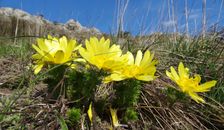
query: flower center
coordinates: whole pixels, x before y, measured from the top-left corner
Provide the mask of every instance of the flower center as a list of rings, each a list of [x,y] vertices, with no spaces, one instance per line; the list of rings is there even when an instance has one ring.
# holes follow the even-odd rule
[[[127,66],[124,70],[123,74],[127,76],[127,77],[131,77],[130,78],[135,76],[139,73],[140,69],[138,66],[134,65],[129,65],[131,66]]]
[[[188,79],[190,78],[184,78],[186,77],[182,78],[178,81],[179,87],[180,85],[183,92],[189,91],[193,91],[197,86],[198,88],[198,82],[192,78]]]

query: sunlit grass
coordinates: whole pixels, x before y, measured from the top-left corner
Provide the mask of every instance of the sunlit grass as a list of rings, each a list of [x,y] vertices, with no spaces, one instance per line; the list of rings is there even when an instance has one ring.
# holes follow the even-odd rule
[[[16,58],[26,58],[30,55],[32,50],[31,49],[30,42],[29,44],[29,39],[27,38],[22,38],[18,39],[15,43],[14,40],[15,39],[4,37],[0,37],[0,57],[5,57],[12,56]]]

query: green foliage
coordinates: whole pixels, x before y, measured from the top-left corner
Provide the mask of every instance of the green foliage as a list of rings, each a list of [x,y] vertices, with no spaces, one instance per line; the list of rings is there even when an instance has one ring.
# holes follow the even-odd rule
[[[94,102],[94,106],[96,113],[100,115],[104,115],[106,113],[102,113],[107,109],[107,105],[111,102],[105,99],[100,99],[102,100],[98,100]]]
[[[67,95],[70,100],[75,100],[82,99],[81,104],[79,105],[84,105],[82,104],[88,105],[88,104],[90,100],[94,100],[94,93],[96,89],[97,85],[99,85],[101,81],[99,77],[100,77],[97,73],[96,71],[92,70],[88,70],[83,72],[76,71],[72,71],[68,73],[68,88]]]
[[[166,95],[167,95],[168,98],[170,103],[172,104],[178,101],[185,102],[186,102],[187,98],[188,99],[185,93],[182,92],[170,87],[168,87],[168,88],[164,90]]]
[[[58,115],[57,118],[62,130],[68,130],[68,127],[64,119],[61,115]]]
[[[48,91],[50,95],[51,98],[56,99],[59,95],[63,95],[61,94],[64,90],[65,91],[66,88],[64,88],[64,83],[65,77],[64,79],[65,73],[67,66],[63,65],[51,65],[50,64],[49,69],[51,69],[48,74],[47,74],[45,79],[44,81],[47,85],[48,83]]]
[[[22,121],[21,120],[21,115],[19,114],[11,114],[9,115],[5,115],[4,118],[0,123],[4,125],[1,126],[1,128],[5,129],[5,128],[9,129],[13,129],[11,130],[21,128],[20,124],[18,122]]]
[[[114,101],[114,105],[121,108],[123,107],[127,108],[128,107],[132,107],[132,106],[137,104],[140,94],[141,90],[141,82],[133,79],[129,79],[131,80],[120,81],[122,82],[116,82],[114,86],[116,93],[115,91],[116,99]]]
[[[12,113],[12,106],[15,100],[16,99],[4,98],[0,98],[0,109],[1,113],[0,116],[0,120],[1,128],[4,129],[19,129],[19,127],[21,127],[19,123],[17,122],[20,122],[22,118],[21,115],[21,113]],[[4,114],[5,113],[7,114]]]
[[[131,108],[128,108],[125,112],[123,119],[125,121],[123,122],[134,121],[138,120],[138,114],[135,109]]]
[[[71,125],[69,126],[74,126],[76,123],[80,121],[81,116],[81,112],[79,108],[73,108],[69,109],[66,113],[66,114],[68,118],[67,122]]]

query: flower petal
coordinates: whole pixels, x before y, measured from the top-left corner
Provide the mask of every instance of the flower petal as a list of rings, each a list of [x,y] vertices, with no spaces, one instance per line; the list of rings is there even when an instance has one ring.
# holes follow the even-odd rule
[[[142,52],[139,50],[138,50],[135,61],[135,65],[140,66],[140,63],[142,59]]]
[[[171,80],[175,81],[173,76],[170,72],[166,70],[166,74],[168,78],[169,77]]]
[[[197,96],[199,95],[193,92],[188,92],[189,96],[195,101],[198,103],[201,103],[199,102],[204,103],[205,103],[204,99],[199,96]]]
[[[136,76],[136,79],[144,81],[151,81],[155,79],[155,76],[153,75],[139,75],[141,76]]]
[[[187,71],[184,67],[183,63],[181,61],[178,66],[178,72],[180,77],[182,78],[186,77],[184,78],[188,78],[189,76],[188,72]]]
[[[49,49],[47,45],[45,44],[44,39],[40,38],[38,38],[37,41],[37,43],[39,47],[42,51],[47,51],[45,52],[49,51]]]
[[[34,74],[38,74],[42,68],[44,64],[42,63],[40,63],[34,66]]]
[[[180,78],[174,68],[171,66],[170,69],[171,69],[171,73],[175,81],[179,80]]]
[[[55,63],[57,64],[64,63],[64,52],[62,50],[58,50],[55,55],[54,58]]]
[[[44,56],[44,52],[39,48],[35,45],[33,43],[32,46],[39,54]]]
[[[88,40],[85,40],[85,43],[86,49],[88,52],[93,54],[94,53],[94,49],[93,48]]]
[[[116,127],[120,126],[117,115],[117,109],[112,109],[110,106],[110,111],[112,120],[113,126]]]
[[[218,82],[214,80],[212,81],[211,81],[204,83],[200,85],[199,86],[196,90],[196,92],[205,92],[209,91],[212,86],[213,88],[216,84]]]
[[[120,81],[125,79],[125,77],[123,75],[119,74],[112,74],[109,76],[105,77],[103,81],[104,83],[108,83],[114,81]]]
[[[128,51],[126,54],[128,57],[128,64],[130,65],[134,65],[134,57],[132,53]]]
[[[67,39],[65,36],[61,37],[59,40],[60,46],[63,51],[65,51],[65,48],[67,48],[67,42],[68,44]]]
[[[77,58],[72,61],[79,62],[84,62],[85,64],[86,60],[82,58]]]
[[[92,64],[94,64],[95,59],[94,61],[95,58],[82,47],[79,49],[79,51],[80,55],[87,61]]]
[[[110,39],[108,39],[103,43],[106,45],[104,45],[107,50],[110,46]]]
[[[91,102],[88,109],[87,113],[90,121],[92,125],[92,116],[93,118],[92,109],[92,102]]]
[[[70,40],[66,48],[65,49],[65,59],[67,59],[71,58],[71,56],[76,44],[76,41],[74,40]]]
[[[53,38],[50,34],[49,36],[48,34],[47,39],[52,40]]]
[[[33,53],[32,58],[36,60],[40,60],[44,57],[42,55],[38,54],[34,54]]]
[[[144,68],[146,67],[144,66],[146,66],[151,62],[150,59],[150,51],[147,50],[144,54],[143,58],[140,64],[141,67]]]
[[[198,83],[200,83],[201,80],[201,76],[197,74],[193,76],[195,77],[194,80]]]
[[[104,44],[105,40],[105,38],[103,36],[100,40],[100,44]]]

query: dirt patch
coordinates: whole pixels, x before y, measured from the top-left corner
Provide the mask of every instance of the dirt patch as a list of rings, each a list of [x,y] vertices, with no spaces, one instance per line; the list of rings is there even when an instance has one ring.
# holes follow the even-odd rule
[[[8,57],[6,58],[1,58],[0,61],[0,86],[1,88],[6,87],[13,87],[15,82],[19,81],[18,79],[20,78],[23,73],[24,68],[20,61],[12,57]]]

